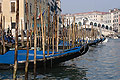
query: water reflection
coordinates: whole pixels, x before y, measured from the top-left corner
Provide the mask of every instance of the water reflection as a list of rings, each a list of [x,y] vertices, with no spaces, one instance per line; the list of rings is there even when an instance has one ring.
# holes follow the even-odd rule
[[[103,43],[96,46],[91,47],[88,52],[84,55],[79,57],[65,62],[59,65],[53,66],[53,68],[48,68],[46,71],[42,68],[38,68],[37,71],[37,77],[35,77],[39,80],[120,80],[120,39],[118,40],[114,40],[110,39],[108,43]],[[12,77],[12,70],[4,70],[6,71],[0,70],[0,79],[11,79]],[[19,75],[17,77],[20,79],[24,79],[24,70],[19,70],[17,74]],[[34,79],[33,70],[29,70],[29,80],[30,80]]]

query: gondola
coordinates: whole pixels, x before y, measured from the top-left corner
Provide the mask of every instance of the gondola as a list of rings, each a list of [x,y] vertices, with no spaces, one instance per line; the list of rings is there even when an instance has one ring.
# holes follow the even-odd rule
[[[90,40],[89,39],[88,45],[90,46],[95,45],[99,43],[104,41],[106,39],[104,38],[100,38],[102,39]]]
[[[52,62],[53,66],[54,64],[58,64],[65,61],[75,58],[84,54],[88,51],[89,47],[88,44],[84,44],[84,45],[77,47],[72,48],[64,51],[64,52],[62,51],[58,52],[54,52],[54,53],[53,55],[51,51],[49,54],[51,55],[47,56],[47,51],[45,51],[45,60],[43,60],[43,51],[37,51],[37,57],[36,55],[37,61],[37,66],[39,67],[44,65],[44,63],[48,66],[50,66]],[[14,51],[9,51],[3,55],[0,55],[0,69],[12,69],[14,64],[14,52],[16,51],[12,50]],[[26,57],[27,50],[18,50],[18,69],[24,68],[25,67]],[[29,68],[33,68],[34,60],[34,50],[29,50]]]
[[[12,36],[4,35],[5,47],[5,52],[9,51],[9,49],[15,45],[15,41],[13,37]],[[2,37],[0,37],[0,53],[1,55],[3,50],[1,49],[3,48]]]

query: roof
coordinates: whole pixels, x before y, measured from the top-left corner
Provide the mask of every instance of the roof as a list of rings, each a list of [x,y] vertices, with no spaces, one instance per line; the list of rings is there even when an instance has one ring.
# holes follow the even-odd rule
[[[90,12],[85,12],[81,13],[69,14],[62,14],[62,16],[71,15],[77,15],[90,14],[94,14],[92,13],[101,14],[108,14],[110,12],[103,12],[97,11],[94,11]]]
[[[92,12],[88,12],[78,13],[72,14],[75,15],[86,14],[91,14],[95,13],[100,14],[106,14],[110,12],[102,12],[98,11],[94,11]]]

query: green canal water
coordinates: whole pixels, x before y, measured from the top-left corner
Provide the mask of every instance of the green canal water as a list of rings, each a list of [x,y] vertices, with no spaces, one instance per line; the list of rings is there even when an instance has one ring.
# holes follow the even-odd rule
[[[37,71],[37,75],[36,79],[39,80],[120,80],[120,39],[115,40],[111,39],[108,39],[110,40],[106,43],[103,43],[96,46],[90,47],[89,51],[84,55],[76,58],[72,60],[70,60],[60,64],[60,65],[53,66],[53,67],[46,70],[42,69],[43,68],[38,68]],[[0,70],[0,79],[12,79],[12,76],[13,70]],[[23,80],[24,80],[24,70],[18,70],[17,77],[18,79]],[[33,80],[34,78],[33,70],[29,70],[29,80]]]

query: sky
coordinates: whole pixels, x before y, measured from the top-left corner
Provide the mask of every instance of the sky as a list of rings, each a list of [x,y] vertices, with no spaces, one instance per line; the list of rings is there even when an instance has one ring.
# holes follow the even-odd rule
[[[61,0],[61,2],[62,14],[71,13],[79,13],[84,12],[99,11],[107,12],[110,10],[108,9],[120,8],[120,0]]]

